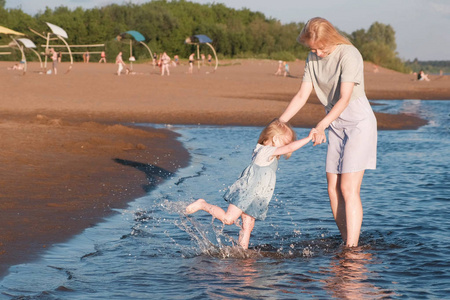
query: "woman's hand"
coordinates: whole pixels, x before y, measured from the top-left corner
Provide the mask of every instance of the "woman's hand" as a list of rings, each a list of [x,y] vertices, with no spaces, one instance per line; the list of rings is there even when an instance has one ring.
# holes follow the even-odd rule
[[[313,127],[310,131],[310,132],[308,136],[309,139],[312,140],[313,140],[314,134],[318,133],[316,132],[318,131],[314,128]]]
[[[326,139],[325,130],[319,127],[317,127],[312,129],[310,135],[312,132],[312,141],[314,142],[313,146],[315,146],[326,142]]]

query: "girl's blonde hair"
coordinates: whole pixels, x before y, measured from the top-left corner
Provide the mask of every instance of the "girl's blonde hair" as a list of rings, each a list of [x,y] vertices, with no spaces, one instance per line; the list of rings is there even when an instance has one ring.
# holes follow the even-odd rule
[[[269,123],[263,130],[259,136],[258,143],[262,145],[272,145],[274,136],[280,135],[288,138],[288,144],[296,140],[296,134],[290,124],[283,122],[276,118]],[[291,156],[292,152],[291,152],[284,155],[287,160]]]
[[[309,20],[304,27],[301,32],[297,39],[298,42],[308,47],[312,43],[322,45],[323,47],[340,44],[347,44],[351,45],[351,42],[347,38],[340,34],[334,26],[330,22],[325,19],[318,17],[316,17]]]

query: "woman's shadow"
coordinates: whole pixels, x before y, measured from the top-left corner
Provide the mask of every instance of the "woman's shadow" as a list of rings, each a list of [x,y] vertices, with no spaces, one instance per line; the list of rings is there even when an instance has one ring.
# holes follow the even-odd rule
[[[114,159],[115,162],[123,165],[132,167],[140,171],[145,173],[147,177],[149,183],[142,186],[145,192],[151,191],[156,185],[159,182],[163,179],[171,178],[174,174],[174,173],[154,165],[148,164],[117,158]]]

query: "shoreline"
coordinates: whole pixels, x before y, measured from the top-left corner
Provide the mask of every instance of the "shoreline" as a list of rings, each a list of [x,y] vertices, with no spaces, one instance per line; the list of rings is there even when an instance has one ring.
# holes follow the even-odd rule
[[[5,87],[0,102],[0,137],[2,141],[0,152],[0,182],[2,189],[0,194],[1,228],[7,228],[0,235],[0,278],[4,276],[10,266],[31,261],[53,244],[63,242],[112,214],[114,208],[125,208],[130,201],[144,195],[164,178],[155,177],[154,171],[163,169],[167,175],[189,164],[190,155],[177,139],[177,134],[169,130],[137,127],[133,123],[188,124],[262,126],[281,113],[299,87],[304,62],[291,63],[292,77],[277,77],[273,75],[277,67],[277,61],[257,60],[240,60],[231,66],[221,67],[215,72],[207,65],[191,75],[186,74],[187,65],[171,68],[171,77],[162,77],[150,64],[133,64],[135,75],[117,76],[115,64],[76,63],[70,73],[64,74],[69,64],[61,62],[61,75],[40,75],[37,63],[29,63],[27,74],[5,70],[12,62],[0,62],[0,77]],[[416,82],[412,76],[380,68],[378,73],[371,72],[370,64],[366,63],[366,89],[369,100],[381,100],[417,98],[450,100],[450,77],[431,76],[431,82]],[[393,115],[376,113],[380,130],[414,129],[428,123],[414,115]],[[324,114],[322,106],[313,95],[310,101],[292,121],[294,127],[313,127]]]
[[[34,260],[44,251],[56,243],[64,242],[115,213],[114,209],[126,208],[129,202],[148,193],[162,181],[180,168],[187,166],[190,158],[188,153],[177,139],[178,135],[166,129],[139,128],[124,126],[119,124],[107,125],[94,122],[72,123],[39,115],[35,120],[24,122],[3,119],[0,123],[0,133],[3,147],[0,151],[0,183],[2,190],[0,197],[0,226],[3,230],[0,234],[0,278],[6,275],[10,266]],[[19,150],[6,152],[5,148]]]

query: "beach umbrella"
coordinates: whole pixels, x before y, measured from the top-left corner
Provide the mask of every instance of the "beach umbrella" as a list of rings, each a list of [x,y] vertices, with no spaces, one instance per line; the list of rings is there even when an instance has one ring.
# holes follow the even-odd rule
[[[208,36],[204,35],[194,35],[194,36],[198,41],[200,43],[212,43],[212,41]]]
[[[68,37],[68,36],[65,30],[58,26],[50,23],[48,22],[45,23],[50,27],[50,28],[55,35],[60,36],[67,39]]]
[[[212,41],[208,36],[201,34],[197,35],[196,35],[186,38],[185,43],[188,44],[196,45],[197,47],[197,57],[198,61],[200,60],[199,47],[200,44],[205,44],[209,46],[212,50],[214,54],[216,63],[214,71],[215,70],[216,70],[218,66],[218,60],[216,52],[213,46],[211,45]],[[198,69],[200,66],[200,61],[198,64]]]
[[[13,30],[2,26],[0,26],[0,34],[24,36],[24,34]],[[9,48],[12,46],[8,45],[0,45],[0,48]],[[11,52],[0,52],[0,55],[7,55],[11,54]]]
[[[6,34],[9,35],[15,35],[23,36],[26,34],[21,33],[5,27],[1,26],[0,27],[0,33]]]
[[[122,38],[123,38],[127,35],[131,35],[135,40],[141,44],[149,51],[151,59],[153,56],[152,52],[148,46],[144,43],[145,39],[145,38],[142,34],[137,31],[133,30],[131,30],[120,34],[119,36]],[[130,62],[134,61],[131,59],[134,58],[132,54],[132,41],[130,38]],[[120,38],[117,39],[120,40]]]
[[[25,36],[25,34],[13,30],[5,27],[4,26],[0,26],[0,33],[8,35],[13,41],[13,43],[8,45],[4,45],[0,47],[3,48],[10,48],[16,46],[18,47],[21,52],[22,56],[21,62],[25,63],[24,64],[24,74],[26,71],[27,67],[25,55],[22,47],[13,36]],[[11,54],[11,52],[1,52],[0,54]]]
[[[30,50],[36,54],[40,62],[41,69],[43,67],[41,58],[39,54],[34,48],[37,48],[35,44],[30,39],[24,38],[20,38],[16,40],[24,45],[24,47],[25,47]]]
[[[65,44],[68,50],[70,58],[71,64],[68,71],[72,68],[73,62],[73,58],[70,46],[68,44],[65,39],[68,39],[68,36],[65,30],[58,26],[48,22],[45,23],[49,26],[53,33],[55,35]],[[50,33],[48,33],[47,36],[46,53],[48,53],[49,42],[50,38]],[[47,55],[45,59],[45,65],[47,61]]]
[[[34,30],[30,28],[29,28],[32,32],[45,39],[46,41],[45,50],[45,54],[49,53],[49,47],[63,47],[65,46],[55,45],[49,45],[50,41],[55,39],[50,37],[53,35],[56,36],[56,39],[59,39],[64,43],[68,50],[68,53],[70,57],[70,61],[71,63],[67,72],[66,73],[70,71],[72,69],[73,63],[73,58],[71,49],[69,45],[66,41],[68,37],[68,36],[65,30],[58,26],[48,22],[45,23],[49,26],[51,32],[47,32],[45,36]],[[44,67],[46,68],[47,66],[47,55],[45,57]]]

